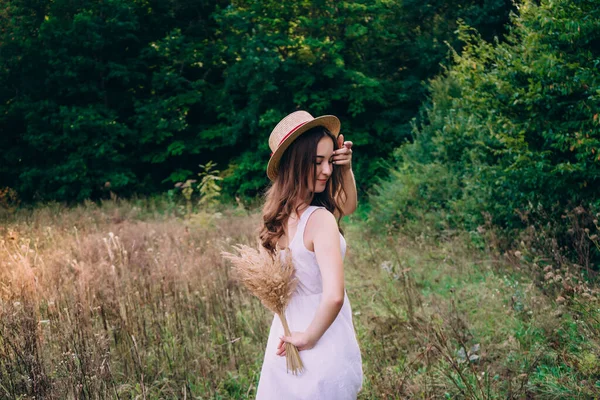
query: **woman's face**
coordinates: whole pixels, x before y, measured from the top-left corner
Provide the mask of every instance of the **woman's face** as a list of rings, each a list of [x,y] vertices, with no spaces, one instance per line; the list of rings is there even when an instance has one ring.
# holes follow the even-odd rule
[[[313,184],[312,180],[309,180],[309,191],[316,193],[320,193],[324,191],[329,180],[333,172],[333,155],[334,147],[332,139],[327,136],[325,136],[318,141],[317,150],[313,165],[316,170],[316,182]]]

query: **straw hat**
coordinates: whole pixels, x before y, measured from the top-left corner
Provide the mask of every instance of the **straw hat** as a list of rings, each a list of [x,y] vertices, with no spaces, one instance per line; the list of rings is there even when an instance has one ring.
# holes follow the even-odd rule
[[[326,115],[315,118],[306,111],[296,111],[283,118],[272,131],[269,138],[269,146],[272,152],[267,168],[267,174],[270,180],[275,180],[279,167],[279,163],[282,155],[289,146],[298,136],[316,126],[322,126],[326,128],[336,137],[339,133],[341,124],[338,118],[332,115]]]

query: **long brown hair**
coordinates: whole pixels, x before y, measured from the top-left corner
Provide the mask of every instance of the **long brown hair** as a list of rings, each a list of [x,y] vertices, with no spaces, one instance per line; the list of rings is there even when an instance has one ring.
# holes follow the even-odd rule
[[[265,194],[265,203],[262,214],[263,223],[259,231],[259,236],[263,247],[272,253],[276,252],[276,244],[284,234],[284,225],[292,212],[299,213],[296,205],[302,203],[324,207],[331,212],[338,215],[338,225],[342,215],[342,210],[337,200],[341,194],[346,195],[342,183],[342,172],[340,168],[334,167],[324,191],[320,193],[314,193],[309,190],[309,182],[312,181],[312,188],[316,187],[316,174],[315,159],[319,141],[324,137],[329,137],[333,142],[334,151],[339,148],[337,140],[334,135],[325,128],[318,126],[307,131],[299,136],[282,155],[277,176]]]

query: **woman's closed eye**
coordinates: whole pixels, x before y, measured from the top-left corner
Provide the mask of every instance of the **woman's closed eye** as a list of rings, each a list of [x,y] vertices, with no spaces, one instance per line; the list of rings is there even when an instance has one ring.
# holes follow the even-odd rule
[[[315,161],[315,165],[319,165],[323,163],[325,160],[325,158],[320,156],[318,157],[317,157]],[[333,164],[334,162],[333,156],[326,161],[330,164]]]

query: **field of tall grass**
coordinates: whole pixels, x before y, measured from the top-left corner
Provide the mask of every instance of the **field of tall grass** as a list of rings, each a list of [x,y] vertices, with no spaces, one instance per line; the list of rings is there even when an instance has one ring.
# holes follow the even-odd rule
[[[70,209],[58,204],[14,212],[0,221],[0,399],[248,399],[254,396],[272,316],[235,281],[219,252],[236,243],[253,244],[259,214],[239,208],[225,209],[213,214],[199,213],[186,218],[160,200],[149,199],[123,202],[86,203]],[[360,399],[449,398],[486,399],[554,398],[600,398],[600,315],[597,291],[591,285],[580,290],[562,270],[540,271],[517,252],[498,254],[493,245],[493,237],[483,232],[407,235],[370,231],[358,216],[342,222],[349,245],[345,263],[346,287],[354,314],[354,321],[362,352],[365,377]]]

